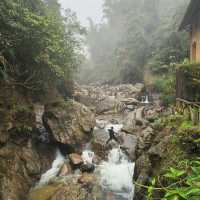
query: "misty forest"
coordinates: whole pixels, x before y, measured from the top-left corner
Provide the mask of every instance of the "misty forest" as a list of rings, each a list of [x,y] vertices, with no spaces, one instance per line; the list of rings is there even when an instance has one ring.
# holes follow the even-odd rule
[[[71,0],[65,0],[66,5],[60,0],[0,0],[0,200],[200,200],[200,38],[200,0],[102,0],[102,20],[98,22],[88,14],[87,25],[81,22],[79,12],[74,10],[67,4]],[[83,8],[82,0],[78,0],[76,7]]]

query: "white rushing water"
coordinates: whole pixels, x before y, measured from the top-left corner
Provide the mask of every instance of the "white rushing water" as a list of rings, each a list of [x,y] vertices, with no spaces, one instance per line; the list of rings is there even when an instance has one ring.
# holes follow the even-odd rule
[[[123,124],[107,124],[105,127],[105,131],[108,132],[108,128],[109,130],[112,126],[113,128],[115,133],[116,133],[120,132],[123,127]]]
[[[107,192],[112,192],[112,194],[117,198],[115,199],[126,200],[132,200],[134,196],[134,192],[133,177],[134,173],[135,163],[129,161],[127,157],[122,151],[119,146],[119,148],[115,148],[110,151],[108,157],[108,161],[104,161],[97,167],[97,171],[101,172],[100,173],[100,184],[104,191]],[[108,129],[113,128],[116,135],[120,132],[123,127],[123,124],[115,124],[109,123],[107,122],[104,128],[104,132],[107,136],[108,134]],[[102,137],[102,132],[100,136]]]
[[[149,101],[149,96],[147,94],[144,99],[143,98],[142,103],[147,104],[151,103]]]
[[[120,199],[132,200],[134,195],[134,190],[133,179],[135,164],[131,162],[129,162],[127,157],[126,156],[119,148],[115,149],[112,149],[109,154],[108,156],[108,160],[106,163],[104,160],[100,166],[100,183],[104,190],[113,192],[114,195],[122,197]]]
[[[48,184],[48,182],[52,179],[56,177],[61,167],[64,162],[65,159],[64,158],[59,150],[57,150],[56,155],[56,157],[52,164],[52,165],[51,169],[50,169],[42,175],[40,180],[38,184],[39,187],[44,185],[47,184]]]
[[[84,164],[92,164],[93,162],[94,156],[95,156],[94,152],[93,152],[89,150],[85,150],[84,152],[83,150],[82,157]]]

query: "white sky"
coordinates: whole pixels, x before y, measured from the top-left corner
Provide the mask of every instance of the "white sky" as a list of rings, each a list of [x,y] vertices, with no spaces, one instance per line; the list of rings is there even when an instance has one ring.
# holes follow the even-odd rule
[[[97,23],[101,22],[102,16],[102,8],[103,0],[59,0],[62,6],[62,8],[69,8],[77,13],[78,19],[80,20],[81,24],[86,25],[88,24],[87,18],[89,17],[91,18]]]

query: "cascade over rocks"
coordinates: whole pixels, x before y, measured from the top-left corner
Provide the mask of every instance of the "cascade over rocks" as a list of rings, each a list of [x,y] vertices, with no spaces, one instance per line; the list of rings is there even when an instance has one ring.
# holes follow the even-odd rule
[[[124,124],[123,130],[118,132],[117,136],[120,142],[121,150],[132,160],[142,163],[146,160],[150,160],[158,158],[164,154],[156,154],[157,148],[160,148],[157,141],[156,148],[151,147],[151,142],[155,137],[154,131],[143,117],[148,113],[152,118],[152,114],[138,102],[137,98],[144,87],[142,84],[132,85],[108,86],[96,87],[86,86],[80,89],[80,94],[89,97],[91,101],[88,101],[90,108],[96,109],[96,114],[101,113],[104,115],[97,116],[97,124],[96,122],[95,115],[89,108],[82,104],[72,100],[64,101],[57,100],[55,103],[51,103],[44,105],[35,105],[28,100],[17,94],[14,95],[16,100],[15,112],[8,100],[13,98],[13,91],[10,95],[0,106],[0,114],[2,114],[2,124],[0,124],[0,162],[0,199],[7,200],[17,200],[26,199],[28,192],[40,178],[40,176],[50,168],[55,155],[55,147],[58,147],[65,152],[71,153],[78,152],[73,149],[79,147],[91,140],[91,147],[95,152],[94,163],[99,165],[112,148],[118,148],[119,144],[112,140],[107,146],[106,143],[110,135],[104,131],[108,129],[107,125],[114,124],[119,127]],[[92,193],[88,192],[92,187],[96,192],[101,190],[94,187],[95,178],[93,173],[94,169],[94,165],[89,163],[84,164],[80,154],[71,154],[65,162],[61,164],[57,177],[60,181],[69,177],[70,180],[61,183],[54,180],[49,185],[42,187],[40,191],[36,192],[40,196],[33,197],[33,200],[39,200],[42,193],[42,200],[70,199],[71,200],[92,199]],[[148,177],[149,173],[149,167],[145,168],[141,172],[140,164],[137,170],[138,177]],[[76,171],[72,171],[74,166],[80,168]],[[93,131],[95,124],[98,128]],[[74,174],[75,180],[70,179]],[[78,178],[76,173],[81,173]],[[4,103],[7,107],[1,107]],[[69,151],[65,151],[66,146]],[[150,153],[146,154],[147,149]]]
[[[79,144],[85,142],[87,142],[90,138],[95,125],[95,115],[85,106],[77,102],[70,100],[66,102],[58,102],[46,105],[45,108],[44,117],[43,115],[44,123],[46,128],[49,132],[52,138],[57,142],[64,144]]]

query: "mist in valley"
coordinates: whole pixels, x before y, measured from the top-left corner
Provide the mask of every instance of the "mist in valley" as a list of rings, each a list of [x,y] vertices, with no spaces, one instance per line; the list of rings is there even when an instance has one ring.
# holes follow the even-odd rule
[[[180,0],[176,1],[170,0],[150,0],[143,0],[139,1],[135,0],[120,0],[116,1],[108,0],[102,1],[102,7],[103,17],[101,22],[97,21],[93,18],[88,19],[89,25],[85,36],[86,56],[82,58],[82,63],[79,67],[77,73],[78,81],[86,84],[91,83],[108,84],[130,83],[143,82],[145,70],[157,71],[164,66],[168,66],[172,63],[177,63],[181,62],[188,57],[188,33],[178,32],[179,25],[183,17],[189,2],[188,0]]]

